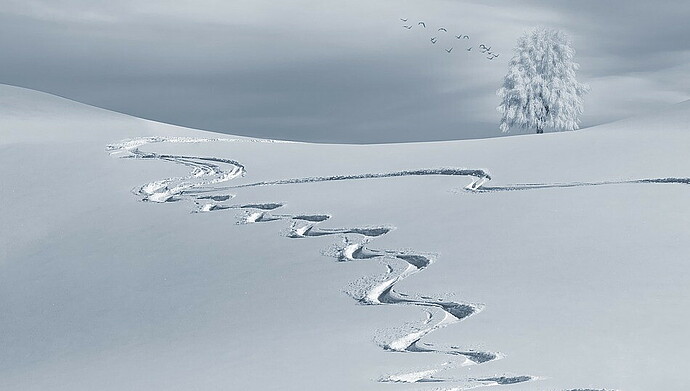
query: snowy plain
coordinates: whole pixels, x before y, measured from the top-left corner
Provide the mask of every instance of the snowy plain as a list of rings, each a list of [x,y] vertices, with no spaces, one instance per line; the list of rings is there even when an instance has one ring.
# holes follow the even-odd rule
[[[359,146],[272,142],[223,135],[143,120],[29,90],[4,85],[0,87],[0,384],[0,390],[454,390],[482,387],[511,390],[686,390],[690,344],[689,317],[690,189],[690,101],[656,114],[570,132],[463,141]],[[448,318],[450,303],[463,310],[466,317]],[[473,353],[496,354],[484,362]]]

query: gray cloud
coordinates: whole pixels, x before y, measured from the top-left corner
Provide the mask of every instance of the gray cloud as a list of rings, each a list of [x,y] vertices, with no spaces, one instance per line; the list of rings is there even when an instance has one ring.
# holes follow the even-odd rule
[[[0,49],[4,53],[0,81],[59,94],[77,100],[139,116],[188,126],[237,134],[312,141],[345,142],[370,142],[436,140],[498,136],[495,89],[500,85],[514,41],[523,32],[538,24],[563,28],[573,36],[582,68],[581,80],[592,85],[592,93],[586,100],[585,126],[628,116],[688,98],[687,83],[678,82],[689,71],[690,30],[684,22],[690,14],[690,4],[668,1],[664,6],[632,1],[531,1],[518,4],[507,0],[490,2],[361,0],[338,2],[295,0],[280,2],[262,0],[216,1],[147,2],[39,1],[12,1],[0,7]],[[432,28],[443,25],[453,32],[472,35],[472,44],[487,43],[503,54],[498,62],[465,52],[455,39],[441,36],[438,46],[427,42]],[[401,29],[400,17],[427,21],[430,29]],[[449,56],[440,46],[455,48]]]

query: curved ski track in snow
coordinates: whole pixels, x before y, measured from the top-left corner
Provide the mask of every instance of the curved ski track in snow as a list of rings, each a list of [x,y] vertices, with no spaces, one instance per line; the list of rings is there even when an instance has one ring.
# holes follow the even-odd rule
[[[622,181],[539,184],[521,184],[498,187],[483,186],[491,177],[484,169],[444,168],[408,170],[392,172],[298,178],[259,182],[223,187],[217,185],[246,174],[245,166],[234,160],[221,158],[162,154],[141,151],[139,147],[156,143],[258,142],[273,142],[269,140],[244,139],[145,137],[125,140],[105,147],[108,152],[126,158],[163,160],[183,165],[192,169],[188,176],[162,179],[132,189],[142,200],[162,203],[186,200],[195,203],[194,212],[208,212],[227,209],[246,210],[238,224],[262,223],[281,220],[290,221],[291,225],[285,236],[296,239],[338,235],[342,238],[342,244],[336,246],[328,255],[334,256],[339,262],[378,260],[386,266],[386,273],[379,276],[368,276],[352,283],[346,292],[363,305],[409,305],[423,308],[427,317],[424,321],[393,337],[384,337],[379,342],[382,348],[389,351],[411,353],[436,353],[464,358],[460,363],[448,362],[437,368],[384,376],[378,381],[393,383],[450,383],[455,385],[450,390],[464,390],[485,386],[508,385],[537,380],[537,376],[499,376],[457,379],[438,376],[438,372],[459,366],[487,363],[504,357],[501,353],[462,348],[458,346],[436,346],[421,341],[425,336],[434,331],[461,321],[483,310],[482,304],[458,302],[427,296],[421,296],[400,292],[395,289],[396,284],[425,269],[435,262],[436,257],[432,254],[405,250],[385,250],[369,248],[367,243],[395,229],[390,226],[334,228],[324,228],[317,226],[331,217],[327,214],[300,215],[273,214],[272,211],[282,207],[284,203],[242,204],[227,203],[235,196],[230,194],[217,194],[223,190],[249,187],[427,175],[463,176],[474,178],[464,189],[473,192],[486,192],[607,185],[630,183],[669,183],[690,184],[690,178],[659,178]]]
[[[262,186],[292,184],[350,180],[363,179],[389,178],[391,177],[414,176],[436,175],[441,176],[467,176],[477,178],[474,182],[469,185],[474,190],[486,181],[491,179],[489,174],[485,170],[477,169],[467,169],[447,167],[445,168],[406,170],[383,173],[371,173],[351,175],[341,175],[318,177],[309,177],[259,182],[231,186],[228,188],[240,188]]]

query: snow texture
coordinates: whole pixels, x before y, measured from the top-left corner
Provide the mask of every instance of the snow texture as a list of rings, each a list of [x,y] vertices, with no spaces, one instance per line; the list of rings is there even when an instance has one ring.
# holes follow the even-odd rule
[[[690,306],[690,290],[686,281],[690,218],[688,209],[690,101],[654,115],[576,132],[457,142],[357,146],[267,142],[233,137],[221,140],[214,134],[136,119],[17,88],[0,86],[0,196],[0,309],[0,390],[165,390],[289,389],[376,390],[385,388],[434,387],[455,391],[490,386],[508,390],[685,390],[688,347],[687,314],[679,309]],[[2,98],[23,99],[22,112],[3,112]]]

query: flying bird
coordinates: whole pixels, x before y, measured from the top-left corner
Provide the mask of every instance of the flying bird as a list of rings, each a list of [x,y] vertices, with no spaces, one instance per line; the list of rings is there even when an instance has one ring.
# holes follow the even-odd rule
[[[409,30],[410,29],[413,27],[410,25],[403,25],[405,26],[401,26]]]
[[[468,52],[472,50],[472,47],[470,47],[466,49]]]
[[[462,37],[462,35],[457,35],[455,36],[457,39],[461,39]]]
[[[409,19],[401,18],[399,19],[403,22],[407,22],[408,20]]]
[[[425,29],[426,27],[426,26],[425,22],[421,21],[417,23],[419,24],[417,25],[422,25]]]
[[[438,29],[438,31],[442,31],[447,32],[447,29],[442,27]]]
[[[449,48],[451,49],[445,49],[447,53],[451,53],[451,52],[453,49],[453,47]]]
[[[432,44],[435,44],[437,42],[437,38],[436,37],[432,37],[430,40]]]
[[[471,38],[467,35],[463,35],[462,38],[466,39],[470,39]]]

